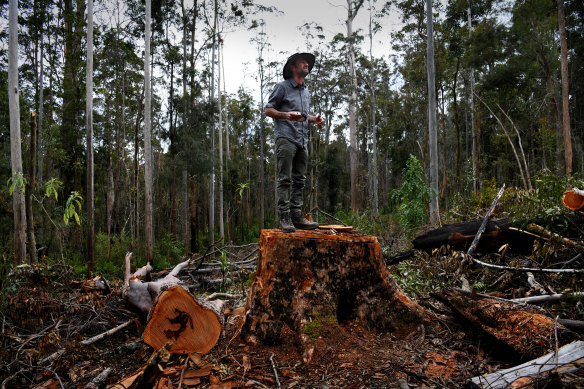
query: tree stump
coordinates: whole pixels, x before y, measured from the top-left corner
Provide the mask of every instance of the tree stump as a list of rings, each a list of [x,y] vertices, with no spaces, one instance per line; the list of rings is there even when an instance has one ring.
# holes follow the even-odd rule
[[[295,340],[306,363],[311,361],[315,341],[321,329],[329,330],[348,320],[359,320],[369,327],[385,330],[396,330],[423,318],[423,308],[405,295],[390,275],[385,263],[376,237],[362,235],[356,232],[312,231],[300,231],[288,235],[278,230],[261,230],[259,243],[260,253],[256,274],[248,295],[245,320],[241,328],[241,334],[246,341],[254,343],[259,341],[269,344],[276,344],[281,341],[282,333],[286,328],[294,332]]]

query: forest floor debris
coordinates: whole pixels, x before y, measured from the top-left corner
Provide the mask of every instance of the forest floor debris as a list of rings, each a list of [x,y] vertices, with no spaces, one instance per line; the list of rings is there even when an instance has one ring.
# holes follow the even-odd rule
[[[547,324],[558,326],[559,319],[581,322],[584,317],[584,300],[580,294],[583,275],[579,273],[534,273],[486,268],[472,261],[458,273],[466,254],[445,245],[429,252],[417,251],[412,259],[391,267],[393,274],[403,288],[426,308],[429,320],[394,333],[373,331],[354,321],[330,328],[323,326],[311,332],[316,341],[315,355],[309,365],[304,364],[294,344],[294,334],[284,335],[282,344],[252,346],[240,340],[238,332],[257,246],[251,245],[232,250],[230,255],[235,261],[207,261],[195,271],[184,271],[180,276],[194,294],[201,296],[217,293],[213,298],[227,298],[230,304],[225,311],[227,319],[219,342],[208,355],[188,354],[169,355],[167,362],[156,363],[162,369],[156,377],[156,387],[252,388],[295,387],[361,388],[412,387],[462,387],[472,378],[514,367],[528,359],[527,355],[540,356],[579,337],[572,333],[567,339],[560,336],[548,340],[558,344],[521,357],[502,351],[497,343],[456,316],[449,307],[428,293],[459,286],[461,275],[467,280],[471,290],[469,297],[488,307],[477,312],[520,304],[483,299],[482,295],[507,300],[536,296],[561,294],[565,297],[525,309],[524,326],[528,332],[537,332],[536,318],[529,320],[530,309],[548,319]],[[4,293],[0,335],[0,380],[2,388],[80,388],[103,379],[107,387],[122,388],[135,387],[155,352],[140,339],[146,322],[127,307],[122,297],[123,281],[110,279],[111,292],[78,286],[30,268],[14,274],[14,287]],[[535,246],[531,255],[498,252],[475,256],[483,260],[515,269],[523,267],[584,268],[584,259],[576,247],[557,240],[543,240]],[[557,372],[544,378],[559,380],[565,388],[584,387],[584,370],[580,363],[568,371]],[[84,341],[125,323],[131,323],[89,345],[83,345]],[[483,324],[503,319],[486,319],[485,314],[474,318]],[[565,235],[581,245],[584,235]]]

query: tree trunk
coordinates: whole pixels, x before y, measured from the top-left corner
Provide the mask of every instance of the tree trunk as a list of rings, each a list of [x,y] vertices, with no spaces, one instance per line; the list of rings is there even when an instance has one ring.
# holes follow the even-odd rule
[[[32,197],[36,186],[37,140],[37,134],[36,113],[31,111],[30,126],[31,130],[30,141],[30,173],[28,182],[26,186],[26,194],[25,198],[27,219],[26,217],[27,227],[27,231],[30,263],[36,263],[38,258],[37,256],[35,232],[34,229],[34,225],[32,201]]]
[[[224,239],[225,235],[224,228],[224,215],[223,192],[223,134],[222,111],[221,78],[221,58],[222,42],[218,42],[218,53],[217,57],[218,61],[217,69],[218,67],[218,112],[219,114],[218,119],[219,163],[219,226],[220,238]]]
[[[375,88],[375,71],[374,60],[372,52],[373,39],[372,18],[372,11],[371,0],[369,0],[370,14],[369,28],[370,42],[370,51],[371,73],[370,79],[371,97],[371,119],[372,135],[371,133],[372,141],[372,166],[370,170],[372,177],[372,192],[371,196],[372,212],[375,218],[379,218],[378,180],[377,151],[377,136],[376,113]]]
[[[25,234],[26,222],[23,176],[20,124],[19,88],[18,81],[18,0],[9,0],[9,45],[8,68],[8,90],[10,125],[10,136],[12,180],[14,186],[13,197],[14,229],[14,252],[15,264],[22,264],[27,262],[26,253],[26,238]]]
[[[475,84],[474,71],[472,67],[468,69],[469,75],[470,92],[469,93],[470,117],[470,123],[472,138],[472,160],[473,182],[473,191],[476,196],[480,188],[479,172],[480,150],[480,140],[478,128],[475,128],[474,111],[474,94]],[[469,32],[469,38],[472,36],[472,18],[470,4],[467,10],[467,25]]]
[[[446,290],[432,295],[452,309],[455,314],[481,334],[485,336],[485,345],[523,360],[540,356],[547,351],[553,349],[557,342],[564,343],[574,340],[578,336],[559,325],[555,325],[554,320],[544,315],[536,308],[525,306],[519,306],[515,303],[486,298],[478,298],[453,290]]]
[[[564,6],[564,0],[557,0],[558,8],[558,16],[561,50],[561,68],[562,90],[562,106],[563,136],[566,174],[571,175],[573,170],[572,163],[572,153],[571,130],[569,107],[569,83],[568,62],[567,45],[565,21]]]
[[[247,314],[240,333],[247,341],[277,344],[283,340],[283,329],[287,327],[295,333],[295,339],[305,362],[309,364],[314,352],[314,340],[320,336],[319,330],[336,326],[350,320],[356,319],[379,329],[394,330],[402,328],[413,322],[419,322],[423,315],[423,309],[404,294],[389,274],[376,238],[352,232],[340,232],[334,235],[324,233],[320,231],[304,231],[286,235],[279,230],[262,230],[260,234],[260,254],[256,274],[249,292],[246,306]]]
[[[186,136],[188,115],[187,113],[188,109],[187,98],[187,29],[188,19],[185,7],[185,0],[181,0],[181,4],[183,23],[183,39],[182,43],[183,47],[183,64],[182,75],[183,97],[183,109],[182,126],[183,136]],[[186,166],[183,166],[182,171],[182,206],[181,215],[182,237],[185,249],[185,254],[189,254],[188,225],[188,174]]]
[[[95,242],[94,209],[94,171],[93,148],[93,0],[87,0],[87,38],[86,93],[86,135],[87,177],[87,192],[86,196],[87,216],[88,229],[87,233],[88,277],[95,269]]]
[[[427,32],[427,59],[428,93],[428,118],[429,140],[430,168],[430,182],[433,192],[430,199],[430,223],[433,225],[439,224],[440,220],[439,215],[439,209],[438,198],[439,194],[438,181],[438,161],[437,138],[436,105],[435,71],[434,60],[433,25],[432,0],[426,0]]]
[[[357,147],[357,124],[356,119],[357,89],[357,79],[355,65],[355,59],[352,24],[362,3],[363,5],[363,0],[358,0],[355,5],[353,0],[347,0],[348,10],[347,21],[346,19],[348,45],[350,84],[349,115],[350,139],[350,170],[351,192],[351,208],[353,212],[358,212],[359,208],[358,189],[358,173],[359,167]]]
[[[210,121],[211,151],[211,170],[209,182],[209,245],[214,246],[214,237],[215,219],[214,215],[215,211],[214,207],[215,199],[215,153],[215,131],[214,114]],[[214,0],[214,17],[212,45],[211,70],[211,100],[212,104],[215,104],[215,68],[216,46],[216,32],[218,12],[218,0]]]
[[[147,263],[152,263],[153,259],[153,214],[152,191],[153,180],[152,173],[152,153],[151,130],[151,88],[150,65],[151,18],[151,0],[146,0],[145,33],[144,81],[145,82],[144,93],[145,100],[144,109],[144,140],[145,172],[144,171],[145,182],[145,259]]]

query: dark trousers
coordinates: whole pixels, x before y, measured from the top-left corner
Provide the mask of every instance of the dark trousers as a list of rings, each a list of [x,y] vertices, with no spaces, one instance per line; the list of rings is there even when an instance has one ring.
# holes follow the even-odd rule
[[[298,146],[285,138],[278,138],[276,141],[277,182],[276,188],[277,192],[277,202],[279,214],[297,210],[301,210],[303,203],[303,190],[306,177],[306,173],[308,154],[306,148]]]

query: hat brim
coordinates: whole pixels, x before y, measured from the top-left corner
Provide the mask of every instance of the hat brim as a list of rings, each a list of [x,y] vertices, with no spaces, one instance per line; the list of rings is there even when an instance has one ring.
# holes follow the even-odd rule
[[[297,59],[302,58],[306,60],[308,64],[309,68],[309,74],[314,66],[315,60],[315,56],[310,53],[296,53],[289,57],[283,69],[283,76],[285,80],[293,76],[292,75],[291,66],[296,63]]]

